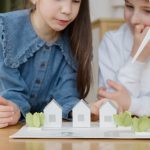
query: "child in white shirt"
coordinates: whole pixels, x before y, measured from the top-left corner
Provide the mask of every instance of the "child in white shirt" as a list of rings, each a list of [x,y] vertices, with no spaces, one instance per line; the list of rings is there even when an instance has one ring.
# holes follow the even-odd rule
[[[143,51],[137,59],[133,64],[131,62],[141,43],[149,28],[150,24],[150,5],[149,0],[125,0],[125,8],[124,15],[126,23],[120,29],[116,31],[112,31],[107,33],[106,34],[101,42],[99,49],[99,86],[100,88],[98,93],[98,97],[99,101],[94,104],[92,108],[95,115],[98,119],[98,108],[104,100],[102,98],[110,99],[117,103],[120,109],[123,111],[129,110],[133,114],[138,116],[149,115],[150,117],[150,58],[149,60],[150,52],[150,42],[146,45]]]

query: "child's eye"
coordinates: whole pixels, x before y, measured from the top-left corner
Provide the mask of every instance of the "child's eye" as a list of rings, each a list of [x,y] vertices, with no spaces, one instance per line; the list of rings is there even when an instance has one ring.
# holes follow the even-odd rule
[[[150,13],[150,10],[143,10],[147,13]]]
[[[82,1],[80,0],[71,0],[76,3],[80,3]],[[55,0],[58,1],[62,1],[60,0]]]
[[[82,2],[80,1],[82,0],[73,0],[73,2],[78,3]]]
[[[135,8],[131,5],[126,4],[125,6],[130,9],[134,9]]]

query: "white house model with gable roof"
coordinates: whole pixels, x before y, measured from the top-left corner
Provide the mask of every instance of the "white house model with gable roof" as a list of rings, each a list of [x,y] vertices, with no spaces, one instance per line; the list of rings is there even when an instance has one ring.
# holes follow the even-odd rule
[[[99,123],[100,127],[116,127],[113,117],[114,114],[117,114],[117,107],[113,104],[111,100],[107,100],[109,101],[104,102],[104,104],[102,104],[102,105],[99,109],[99,114],[100,118]]]
[[[60,105],[53,99],[44,109],[44,113],[45,117],[44,127],[49,127],[47,128],[51,127],[49,128],[53,127],[55,128],[56,127],[62,127],[62,109]]]
[[[91,119],[90,109],[84,100],[80,100],[77,104],[73,109],[73,127],[90,127]]]

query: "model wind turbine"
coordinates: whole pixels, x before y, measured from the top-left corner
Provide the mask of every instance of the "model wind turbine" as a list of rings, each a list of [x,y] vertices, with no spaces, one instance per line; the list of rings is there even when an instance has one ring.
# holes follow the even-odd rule
[[[150,28],[149,28],[147,33],[144,38],[141,44],[134,57],[133,58],[132,63],[136,62],[135,61],[141,53],[148,42],[149,42],[150,38]]]

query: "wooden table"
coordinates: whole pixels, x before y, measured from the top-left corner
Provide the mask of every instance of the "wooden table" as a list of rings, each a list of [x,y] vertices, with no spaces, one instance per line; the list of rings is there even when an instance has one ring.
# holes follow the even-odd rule
[[[16,132],[22,125],[23,124],[17,124],[19,125],[9,127],[2,129],[0,129],[0,150],[150,150],[150,140],[124,140],[96,139],[10,139],[9,136],[10,135]]]

